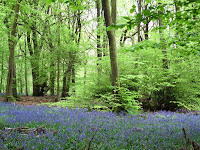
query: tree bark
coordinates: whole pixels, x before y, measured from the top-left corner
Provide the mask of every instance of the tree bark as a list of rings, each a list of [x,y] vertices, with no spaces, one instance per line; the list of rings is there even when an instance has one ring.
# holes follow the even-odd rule
[[[57,57],[57,95],[55,100],[57,103],[60,99],[60,41],[61,43],[60,38],[61,34],[60,36],[61,21],[61,11],[58,16],[58,42]],[[59,6],[60,9],[60,4],[58,4]]]
[[[38,69],[39,66],[36,65],[38,65],[37,63],[39,62],[36,62],[35,57],[31,43],[30,31],[28,31],[27,34],[27,43],[30,55],[31,57],[32,55],[31,62],[32,71],[33,87],[33,96],[39,96],[40,94],[40,87],[38,83],[39,73],[39,69],[38,71],[39,67]]]
[[[17,95],[17,88],[16,75],[16,67],[14,63],[13,72],[13,82],[12,89],[13,97],[15,98],[19,97]]]
[[[68,68],[65,72],[63,79],[63,84],[62,97],[69,97],[69,92],[70,86],[71,76],[72,72],[71,74],[72,66],[72,64],[70,60],[68,63]]]
[[[72,68],[72,91],[75,96],[76,89],[75,91],[75,82],[76,84],[75,75],[76,75],[75,72],[75,65],[73,63]]]
[[[3,91],[4,88],[3,87],[3,82],[4,70],[3,72],[4,66],[4,53],[2,52],[1,66],[1,73],[0,86],[0,93],[3,93],[4,89]]]
[[[115,36],[114,30],[109,30],[111,31],[107,31],[107,33],[109,41],[109,45],[110,59],[111,63],[112,79],[112,84],[114,87],[118,87],[119,85],[119,70],[118,65],[117,52]],[[110,26],[111,24],[112,26],[112,20],[110,10],[109,1],[107,0],[102,0],[102,6],[104,11],[104,15],[106,27]]]
[[[35,22],[32,27],[32,37],[34,52],[32,56],[32,67],[33,83],[33,96],[41,96],[40,88],[39,79],[39,59],[40,55],[39,52],[39,48],[37,38],[36,23],[37,22]]]
[[[26,35],[25,37],[25,41],[24,39],[25,47],[25,53],[24,51],[25,59],[25,71],[24,69],[25,73],[25,88],[26,96],[28,96],[28,75],[27,70],[28,72],[27,67],[27,44]]]
[[[101,46],[101,42],[100,29],[99,30],[100,24],[100,16],[101,18],[100,11],[100,0],[96,0],[96,4],[97,14],[97,54],[98,60],[100,60],[102,56]],[[98,66],[98,63],[97,64]]]
[[[115,0],[111,0],[111,6],[112,12],[111,10],[112,22],[114,24],[116,24],[117,20],[116,22],[117,18],[116,15],[117,17],[117,1]]]
[[[11,101],[12,85],[13,80],[14,58],[15,41],[15,39],[14,39],[16,36],[17,23],[19,12],[19,3],[22,1],[20,0],[18,1],[17,2],[15,8],[15,14],[11,30],[11,33],[9,37],[8,38],[9,49],[10,53],[9,58],[9,64],[7,80],[6,92],[5,96],[4,101],[7,102]]]
[[[140,22],[137,27],[138,32],[137,36],[138,34],[137,40],[138,38],[138,43],[142,41],[140,31],[140,25],[141,27]],[[142,12],[141,11],[141,0],[139,0],[138,3],[138,13]]]
[[[108,38],[106,33],[106,31],[104,35],[103,33],[103,42],[102,46],[103,50],[103,56],[107,56],[108,54]]]
[[[54,93],[55,84],[55,80],[56,74],[54,68],[55,70],[55,65],[53,60],[52,59],[50,66],[51,71],[50,72],[50,95],[53,96],[54,96],[55,92]]]
[[[149,33],[149,20],[147,16],[146,18],[146,22],[144,32],[145,40],[148,40],[149,38],[148,31]],[[148,10],[148,5],[149,4],[145,5],[145,10]]]
[[[99,85],[102,69],[100,65],[99,66],[99,62],[101,61],[102,56],[101,41],[101,37],[100,28],[99,28],[101,23],[100,20],[101,15],[100,10],[100,0],[96,0],[96,4],[97,16],[97,68],[98,76],[98,80],[97,84]]]

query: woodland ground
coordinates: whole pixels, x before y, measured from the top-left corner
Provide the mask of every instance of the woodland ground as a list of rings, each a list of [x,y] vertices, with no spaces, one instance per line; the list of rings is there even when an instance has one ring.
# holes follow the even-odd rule
[[[55,97],[53,96],[48,96],[40,97],[42,96],[37,97],[33,96],[35,97],[31,96],[23,96],[21,97],[20,97],[18,101],[13,101],[12,103],[24,105],[38,105],[44,103],[53,102],[55,101]],[[2,97],[0,97],[0,99],[2,102],[4,98]]]

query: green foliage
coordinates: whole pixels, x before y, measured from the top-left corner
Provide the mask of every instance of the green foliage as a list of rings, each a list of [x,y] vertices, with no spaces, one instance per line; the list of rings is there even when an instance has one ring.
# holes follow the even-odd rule
[[[113,93],[100,94],[101,98],[99,99],[105,103],[108,108],[114,112],[119,113],[125,111],[123,112],[128,112],[130,114],[134,114],[138,113],[141,108],[140,103],[136,100],[138,97],[138,93],[133,91],[130,91],[129,89],[122,87],[118,88],[120,89],[116,89],[118,93],[115,95],[113,95]]]
[[[200,85],[199,76],[199,68],[197,67],[199,63],[198,57],[194,56],[187,59],[188,60],[183,59],[183,58],[179,60],[181,63],[181,65],[176,65],[176,67],[179,71],[179,77],[177,80],[176,87],[174,90],[174,94],[176,99],[179,106],[187,108],[189,110],[200,110],[200,90],[199,83]]]
[[[189,56],[177,51],[173,48],[167,47],[167,55],[169,63],[169,69],[164,69],[162,61],[164,57],[160,48],[160,43],[155,42],[151,41],[143,41],[131,47],[126,47],[120,50],[119,60],[120,64],[121,76],[121,85],[131,91],[137,92],[138,98],[143,105],[143,109],[176,109],[179,107],[184,107],[190,109],[199,109],[199,73],[199,68],[197,67],[199,62],[198,56],[192,55]],[[128,70],[125,68],[129,68]]]

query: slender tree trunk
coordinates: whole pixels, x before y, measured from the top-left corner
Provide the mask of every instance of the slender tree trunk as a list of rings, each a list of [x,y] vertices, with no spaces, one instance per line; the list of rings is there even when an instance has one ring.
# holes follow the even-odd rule
[[[124,30],[120,38],[120,46],[123,47],[127,38],[127,34],[126,36],[128,30],[126,30],[128,29]]]
[[[4,89],[3,91],[3,82],[4,70],[3,72],[4,66],[4,53],[2,52],[1,66],[1,73],[0,86],[0,93],[3,93]]]
[[[108,39],[106,32],[105,33],[104,35],[103,33],[103,45],[102,43],[103,51],[103,56],[107,56],[108,54],[108,41],[107,43]]]
[[[73,63],[72,68],[72,91],[75,96],[76,89],[75,91],[75,82],[76,84],[75,75],[76,75],[75,72],[75,65]]]
[[[117,20],[116,22],[117,18],[116,19],[117,14],[117,0],[111,0],[111,6],[112,12],[111,10],[112,22],[114,24],[116,24]]]
[[[146,21],[144,32],[145,40],[148,40],[149,38],[148,31],[149,33],[149,21],[147,16]],[[149,4],[145,5],[145,10],[148,10],[148,5]]]
[[[77,44],[77,46],[79,46],[81,37],[81,31],[82,27],[81,20],[81,13],[79,9],[77,15],[74,14],[74,20],[76,15],[77,16],[76,21],[77,19],[76,30],[75,28],[75,33],[78,38],[79,39],[75,40]],[[75,93],[75,74],[76,76],[75,71],[75,61],[73,59],[76,59],[76,52],[72,52],[72,61],[71,60],[72,64],[71,72],[72,76],[72,84],[73,82],[72,89],[74,95]],[[74,30],[74,27],[75,23],[74,21],[72,29]],[[72,34],[73,39],[75,39],[74,35]]]
[[[79,46],[80,41],[81,37],[81,31],[82,27],[81,20],[81,13],[79,9],[77,16],[77,22],[75,34],[77,35],[78,39],[76,41],[77,45]]]
[[[102,55],[101,46],[101,42],[100,29],[99,29],[101,21],[100,23],[100,16],[101,18],[100,13],[100,0],[96,0],[97,14],[97,56],[99,60],[101,59]],[[98,66],[98,63],[97,64]]]
[[[109,30],[111,31],[107,31],[107,33],[109,41],[109,45],[110,59],[111,63],[112,79],[112,84],[114,87],[118,87],[119,85],[119,69],[118,65],[117,52],[115,36],[114,30]],[[107,27],[111,25],[112,25],[112,20],[110,10],[109,1],[107,0],[102,0],[102,6],[104,11],[104,15],[106,27]]]
[[[138,32],[137,36],[138,34],[137,40],[138,38],[138,43],[142,41],[141,39],[140,28],[141,27],[140,22],[137,27]],[[142,12],[141,11],[141,0],[138,0],[138,13]]]
[[[61,13],[59,13],[58,18],[58,25],[59,23],[58,28],[58,44],[57,59],[57,96],[55,100],[57,103],[60,99],[60,35],[61,21]],[[58,3],[59,7],[60,9],[60,6]]]
[[[20,0],[18,1],[17,2],[15,8],[15,14],[11,30],[11,34],[8,38],[9,49],[10,53],[9,58],[9,63],[8,74],[7,81],[6,92],[4,100],[6,102],[11,101],[12,86],[13,78],[14,61],[14,56],[15,42],[14,37],[16,37],[16,33],[17,23],[19,11],[19,3],[22,1]]]
[[[67,71],[65,71],[63,78],[63,83],[62,96],[60,97],[67,97],[67,85],[66,81],[67,75]],[[71,73],[71,70],[70,71]]]
[[[85,60],[84,63],[84,84],[83,82],[84,86],[84,89],[85,89],[86,89],[86,85],[87,71],[87,66],[86,68],[87,64],[87,60]],[[84,91],[84,97],[86,93],[85,90],[82,91]]]
[[[53,60],[52,59],[50,66],[51,71],[50,72],[50,95],[53,96],[54,96],[55,92],[54,94],[55,83],[55,79],[56,75],[54,68],[55,70],[55,65]]]
[[[33,42],[34,54],[32,55],[33,59],[32,57],[33,61],[32,59],[33,63],[32,63],[33,65],[32,69],[33,75],[33,96],[41,96],[40,88],[39,79],[39,58],[40,56],[38,43],[37,38],[36,23],[37,22],[35,22],[32,27],[32,40]]]
[[[55,68],[54,56],[52,55],[51,54],[50,67],[50,95],[53,96],[54,96],[55,92],[54,94],[55,83],[55,79],[56,75]],[[55,49],[53,45],[53,42],[51,38],[49,37],[48,40],[49,44],[48,42],[50,48],[50,52],[52,52],[52,54]],[[49,32],[49,36],[52,35],[50,33],[50,29]]]
[[[54,96],[55,92],[54,90],[55,86],[55,80],[56,74],[55,65],[55,61],[54,57],[56,56],[52,55],[50,57],[51,61],[50,59],[50,95],[53,96]],[[50,28],[50,23],[47,19],[46,23],[47,21],[47,25],[48,27],[49,25],[47,34],[48,40],[48,44],[50,49],[50,53],[53,53],[54,55],[55,48],[52,40],[52,36]],[[46,13],[48,15],[52,15],[50,14],[51,6],[51,5],[49,5]]]
[[[105,27],[103,31],[103,36],[102,49],[102,57],[109,55],[108,54],[108,50],[109,52],[108,47],[108,39],[106,29]],[[102,7],[101,16],[104,16],[104,11]],[[104,24],[106,27],[105,21]]]
[[[20,93],[23,94],[23,83],[21,77],[20,80]]]
[[[28,96],[28,75],[27,70],[28,72],[27,67],[27,46],[26,35],[25,37],[25,41],[24,39],[25,47],[25,54],[24,52],[25,58],[25,71],[24,69],[25,73],[25,88],[26,96]]]
[[[17,88],[16,75],[16,67],[14,63],[13,74],[13,82],[12,89],[13,97],[17,98],[18,97],[17,94]]]
[[[63,79],[63,84],[62,97],[69,97],[69,92],[70,86],[71,76],[72,64],[70,60],[68,63],[68,68],[65,72]]]
[[[55,100],[57,103],[60,99],[60,82],[59,84],[60,78],[60,55],[58,52],[57,61],[57,96]]]
[[[99,80],[101,76],[101,72],[102,70],[100,64],[99,66],[99,61],[101,61],[102,55],[101,43],[100,28],[99,28],[101,23],[100,20],[101,15],[100,14],[100,0],[96,0],[97,17],[97,59],[98,57],[97,61],[97,65],[98,79],[98,84],[97,82],[98,86],[100,83],[99,83],[100,81]]]

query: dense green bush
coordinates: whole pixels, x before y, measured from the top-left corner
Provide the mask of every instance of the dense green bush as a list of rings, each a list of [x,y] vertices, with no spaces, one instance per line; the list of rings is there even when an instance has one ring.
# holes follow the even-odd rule
[[[176,49],[168,47],[166,50],[167,52],[167,58],[164,57],[160,48],[159,43],[156,43],[148,41],[144,41],[131,47],[122,48],[120,51],[120,59],[119,57],[121,72],[121,85],[126,88],[132,91],[137,92],[140,97],[139,99],[142,103],[144,109],[158,110],[162,109],[167,110],[172,110],[177,109],[183,106],[189,109],[199,109],[199,68],[197,67],[199,62],[198,57],[194,55],[184,56]],[[167,69],[163,67],[162,59],[167,59],[169,65]]]

